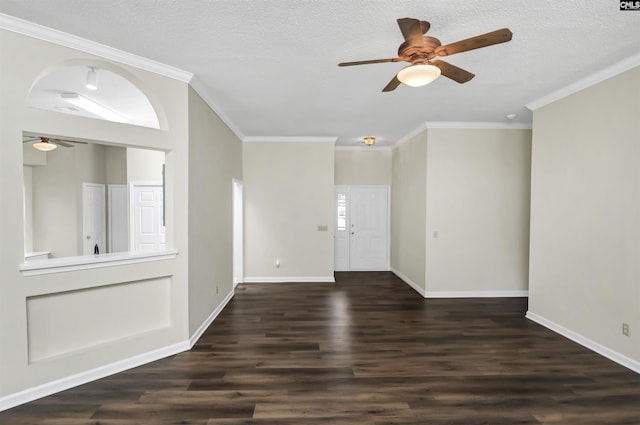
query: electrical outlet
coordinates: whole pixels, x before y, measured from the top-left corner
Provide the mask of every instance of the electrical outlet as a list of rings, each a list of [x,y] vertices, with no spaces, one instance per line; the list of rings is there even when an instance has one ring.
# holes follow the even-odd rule
[[[622,326],[622,334],[626,336],[630,336],[630,329],[629,324],[625,323],[623,323]]]

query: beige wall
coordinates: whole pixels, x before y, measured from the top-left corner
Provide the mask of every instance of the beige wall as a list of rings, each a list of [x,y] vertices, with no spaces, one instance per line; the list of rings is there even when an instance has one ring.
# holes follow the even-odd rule
[[[392,174],[391,207],[391,267],[393,271],[404,279],[415,285],[415,289],[424,295],[425,287],[425,237],[426,215],[427,135],[426,130],[394,149],[392,156],[393,169]]]
[[[242,179],[242,143],[191,88],[189,94],[189,230],[189,334],[193,335],[209,316],[233,290],[232,178]]]
[[[336,147],[335,154],[335,185],[391,185],[392,181],[392,150],[386,150],[374,149],[342,150]]]
[[[55,382],[84,374],[123,361],[170,347],[188,340],[187,215],[188,186],[187,169],[188,112],[186,83],[123,65],[110,63],[88,54],[0,29],[0,63],[11,65],[3,69],[0,84],[0,141],[2,148],[0,164],[0,307],[0,407],[16,400],[12,395],[39,386],[41,391],[55,387]],[[101,141],[107,144],[147,147],[167,151],[168,175],[168,197],[172,206],[167,212],[169,244],[180,252],[176,259],[155,262],[31,276],[25,276],[18,270],[24,259],[22,131]],[[79,62],[115,70],[152,94],[163,114],[166,131],[126,125],[54,112],[27,108],[25,104],[30,88],[39,77],[59,66]],[[67,339],[64,347],[57,346],[44,330],[54,326],[59,333],[65,323],[74,323],[73,331],[63,336]],[[152,323],[142,316],[132,317],[129,329],[123,332],[134,304],[147,305],[141,313],[152,312]],[[122,294],[128,294],[125,324],[119,311]],[[70,316],[53,316],[48,313],[61,311]],[[97,314],[87,321],[86,311]]]
[[[461,292],[513,295],[526,295],[528,276],[529,218],[531,130],[479,129],[429,129],[427,154],[426,265],[426,284],[427,296],[436,296],[445,292]]]
[[[78,204],[81,183],[77,179],[75,148],[59,148],[46,154],[47,158],[47,165],[32,167],[32,193],[33,251],[48,251],[52,257],[63,257],[79,255],[78,242],[80,238],[79,231],[82,222],[81,209]]]
[[[526,296],[528,276],[528,248],[531,134],[530,130],[470,129],[428,129],[393,150],[393,180],[391,202],[391,269],[425,297],[450,296]]]
[[[106,158],[106,172],[107,184],[127,184],[127,149],[122,147],[109,146],[105,146]]]
[[[165,164],[165,152],[134,148],[126,148],[127,183],[162,183],[162,165]]]
[[[640,109],[640,68],[636,68],[534,111],[532,162],[530,272],[530,312],[554,324],[635,361],[636,369],[640,370],[640,263],[640,122],[637,116]],[[630,324],[630,337],[622,336],[622,322]]]
[[[275,142],[244,142],[243,162],[245,205],[245,281],[255,280],[270,281],[297,279],[333,279],[333,229],[334,147],[332,143],[313,142],[299,143]],[[327,226],[327,231],[319,231],[317,226]],[[275,266],[276,259],[280,261],[280,267]]]

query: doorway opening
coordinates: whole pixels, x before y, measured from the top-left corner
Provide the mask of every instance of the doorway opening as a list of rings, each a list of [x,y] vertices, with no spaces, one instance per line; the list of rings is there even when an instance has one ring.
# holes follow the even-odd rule
[[[235,288],[238,284],[243,282],[244,278],[243,269],[243,190],[243,182],[234,178],[232,181],[233,189],[233,287]]]

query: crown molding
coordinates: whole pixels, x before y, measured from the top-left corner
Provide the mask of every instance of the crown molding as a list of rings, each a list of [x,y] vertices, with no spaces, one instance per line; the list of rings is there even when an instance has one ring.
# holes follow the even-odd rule
[[[425,128],[430,129],[515,129],[519,130],[526,129],[531,129],[532,127],[530,123],[518,123],[496,122],[441,122],[425,122]]]
[[[591,75],[581,79],[565,87],[550,93],[526,104],[525,107],[533,111],[582,90],[636,67],[640,65],[640,52],[630,57],[603,69]]]
[[[0,28],[55,44],[81,51],[157,74],[187,83],[192,79],[193,74],[189,72],[152,60],[117,49],[73,35],[24,20],[8,15],[0,13]]]
[[[430,129],[498,129],[502,130],[506,129],[523,130],[530,130],[533,126],[529,123],[516,123],[494,122],[473,122],[436,121],[432,122],[424,122],[402,138],[391,148],[394,149],[407,142],[424,131]]]
[[[337,141],[337,137],[319,137],[297,136],[246,136],[241,140],[244,142],[277,142],[281,143],[310,142],[316,143],[320,142],[327,143],[334,143]]]
[[[218,104],[213,99],[202,82],[197,76],[193,75],[189,83],[193,89],[225,124],[236,136],[239,140],[243,141],[246,136],[242,133],[237,125],[225,114],[222,111]]]
[[[374,145],[375,146],[335,146],[335,151],[392,151],[394,146],[381,146],[383,145],[378,146]]]
[[[392,148],[394,149],[407,142],[413,138],[427,129],[427,124],[426,122],[421,124],[409,133],[401,138],[396,143]]]

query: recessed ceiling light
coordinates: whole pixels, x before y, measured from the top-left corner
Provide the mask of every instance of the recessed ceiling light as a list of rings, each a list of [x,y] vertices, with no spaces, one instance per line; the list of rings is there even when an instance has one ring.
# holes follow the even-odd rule
[[[517,116],[517,114],[513,113],[506,115],[506,118],[510,120],[512,120],[516,118]]]

